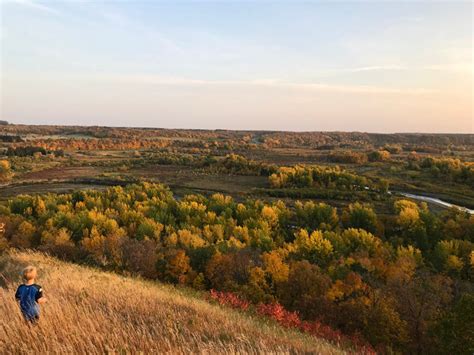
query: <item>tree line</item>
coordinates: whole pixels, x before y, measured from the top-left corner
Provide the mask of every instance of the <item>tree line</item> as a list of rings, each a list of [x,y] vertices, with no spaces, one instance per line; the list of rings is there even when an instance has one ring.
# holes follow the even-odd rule
[[[428,157],[421,159],[411,159],[408,164],[409,168],[416,169],[420,169],[429,172],[429,174],[436,178],[442,177],[452,181],[468,184],[474,188],[474,163],[470,162],[464,162],[456,158],[443,158]]]
[[[298,165],[290,167],[279,167],[276,172],[269,176],[269,182],[271,187],[276,188],[312,188],[310,187],[318,188],[344,190],[348,191],[367,190],[375,190],[383,193],[387,192],[389,186],[386,180],[375,181],[340,168],[339,166],[311,166]]]

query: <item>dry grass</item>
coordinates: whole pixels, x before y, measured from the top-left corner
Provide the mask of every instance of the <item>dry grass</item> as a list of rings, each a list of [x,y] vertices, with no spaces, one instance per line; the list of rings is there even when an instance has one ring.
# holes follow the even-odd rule
[[[10,252],[0,257],[0,276],[2,283],[0,290],[0,353],[116,353],[135,353],[139,351],[147,353],[165,352],[180,353],[317,353],[329,354],[342,353],[340,349],[325,342],[296,332],[286,330],[272,323],[212,304],[169,286],[137,279],[123,277],[64,262],[34,252]],[[44,289],[49,302],[42,307],[42,317],[38,326],[29,326],[23,321],[14,298],[14,292],[20,281],[19,272],[27,264],[37,265],[41,277],[37,281]]]

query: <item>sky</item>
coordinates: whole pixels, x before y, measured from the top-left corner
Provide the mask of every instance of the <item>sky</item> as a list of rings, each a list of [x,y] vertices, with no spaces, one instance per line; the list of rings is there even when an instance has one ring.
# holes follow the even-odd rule
[[[172,1],[78,1],[0,0],[1,119],[14,123],[258,130],[399,132],[474,133],[473,102],[473,2],[394,1],[348,2],[324,1],[300,2],[290,1],[194,2]]]

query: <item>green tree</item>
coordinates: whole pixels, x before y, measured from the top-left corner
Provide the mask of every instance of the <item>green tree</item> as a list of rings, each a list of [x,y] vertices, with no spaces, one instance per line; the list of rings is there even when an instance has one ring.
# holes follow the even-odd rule
[[[349,228],[360,228],[372,233],[375,233],[377,230],[377,216],[371,207],[362,204],[358,203],[350,204],[344,211],[342,216],[342,220],[344,227]]]

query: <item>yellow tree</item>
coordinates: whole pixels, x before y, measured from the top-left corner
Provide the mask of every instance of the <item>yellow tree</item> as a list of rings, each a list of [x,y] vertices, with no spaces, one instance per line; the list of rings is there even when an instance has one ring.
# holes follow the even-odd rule
[[[279,253],[275,249],[275,251],[264,253],[262,256],[264,267],[264,271],[269,275],[271,280],[274,285],[277,285],[287,281],[289,273],[289,267],[283,260]]]
[[[11,171],[11,167],[9,161],[7,160],[0,160],[0,183],[8,182],[12,177],[13,176],[13,172]]]
[[[22,221],[19,225],[16,231],[11,238],[11,242],[14,247],[25,248],[32,247],[33,243],[34,236],[36,232],[36,227],[27,221]]]
[[[187,281],[187,275],[191,270],[190,259],[183,250],[179,249],[180,250],[175,250],[169,251],[165,257],[166,261],[164,276],[169,281],[175,282],[183,284]]]

